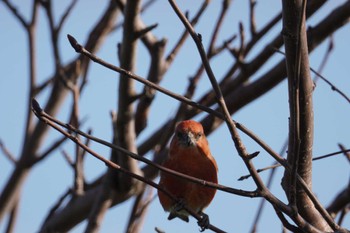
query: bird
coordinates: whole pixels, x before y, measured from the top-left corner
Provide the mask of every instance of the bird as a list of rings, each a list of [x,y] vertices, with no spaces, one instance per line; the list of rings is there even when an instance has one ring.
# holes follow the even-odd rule
[[[201,123],[191,120],[180,121],[176,126],[174,134],[170,144],[168,158],[164,161],[163,166],[178,172],[217,184],[218,182],[218,169],[216,161],[212,155]],[[165,211],[170,212],[168,220],[171,220],[177,217],[186,222],[189,222],[189,213],[183,209],[183,205],[206,218],[206,223],[209,224],[208,216],[202,212],[211,202],[215,196],[216,190],[175,176],[161,170],[160,175],[159,185],[174,196],[178,201],[174,200],[158,189],[158,195],[160,203]]]

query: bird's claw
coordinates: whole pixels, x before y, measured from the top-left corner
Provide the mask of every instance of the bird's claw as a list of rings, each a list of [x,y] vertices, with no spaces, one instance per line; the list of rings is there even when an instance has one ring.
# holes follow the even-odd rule
[[[202,212],[200,212],[201,217],[200,220],[197,221],[198,225],[200,228],[200,232],[202,232],[207,229],[208,229],[209,225],[210,225],[209,216],[206,214]]]

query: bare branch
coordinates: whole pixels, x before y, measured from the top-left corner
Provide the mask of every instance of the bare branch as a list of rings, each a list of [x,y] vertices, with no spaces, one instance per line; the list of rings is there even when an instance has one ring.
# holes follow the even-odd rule
[[[350,152],[350,149],[347,149],[343,148],[345,149],[340,151],[329,153],[324,155],[313,157],[312,161],[315,161],[320,160],[344,153],[346,153]],[[257,169],[258,174],[259,173],[267,170],[274,169],[278,167],[282,166],[284,165],[278,164],[274,164],[263,168]],[[247,175],[241,176],[238,180],[242,181],[250,177],[250,176],[248,173]]]
[[[165,65],[165,70],[169,67],[180,50],[180,49],[184,43],[187,38],[189,34],[187,30],[184,30],[184,31],[179,40],[175,45],[173,49],[169,53],[166,57],[164,67]],[[194,17],[191,21],[191,25],[195,26],[204,12],[208,5],[210,1],[208,0],[204,0],[203,3]]]
[[[344,208],[343,209],[340,215],[338,222],[339,225],[342,225],[343,221],[344,220],[346,215],[350,210],[349,205]]]
[[[330,215],[334,217],[342,210],[350,203],[350,187],[348,186],[345,188],[338,194],[327,208],[327,210],[330,214]]]
[[[58,200],[56,204],[55,203],[49,212],[45,220],[44,219],[44,223],[53,216],[56,211],[61,207],[63,202],[72,192],[71,188],[70,190],[69,188]]]
[[[298,174],[305,180],[307,185],[311,188],[311,170],[313,133],[313,117],[312,94],[313,89],[309,69],[308,52],[305,21],[306,1],[294,1],[296,2],[283,1],[283,30],[286,54],[286,62],[288,78],[289,99],[290,113],[289,136],[288,156],[288,161],[292,169],[291,173],[286,171],[283,180],[283,186],[289,201],[295,212],[299,212],[309,221],[318,228],[326,231],[331,230],[324,221],[320,221],[321,218],[315,213],[314,208],[304,208],[308,205],[309,200],[304,192],[300,192],[296,184]]]
[[[343,145],[339,143],[338,145],[339,147],[342,151],[345,157],[347,158],[348,162],[350,162],[350,152],[346,150],[346,149]]]
[[[155,23],[140,30],[135,32],[135,38],[141,38],[146,34],[154,29],[158,26],[158,23]]]
[[[129,220],[127,227],[127,233],[136,233],[141,231],[142,229],[143,223],[145,219],[148,207],[149,207],[150,203],[154,200],[156,196],[154,196],[152,191],[153,189],[146,187],[145,191],[144,191],[135,198],[134,206],[133,207],[130,215]]]
[[[322,73],[323,70],[332,52],[334,48],[334,45],[333,36],[331,35],[329,40],[328,47],[324,56],[317,71],[317,73]],[[316,74],[313,80],[315,84],[317,82],[318,78],[317,74]]]
[[[280,211],[276,208],[274,208],[276,213],[276,214],[281,221],[284,227],[294,233],[301,233],[304,232],[297,227],[291,224],[290,224],[281,211]]]
[[[56,28],[56,31],[59,33],[61,30],[68,17],[72,11],[78,1],[79,0],[72,0],[70,4],[68,6],[63,15],[62,15]]]
[[[341,211],[341,216],[338,223],[341,224],[344,214],[348,212],[348,208],[350,201],[350,180],[348,184],[339,194],[338,194],[327,208],[327,210],[332,217],[335,218],[337,214]],[[344,155],[348,161],[349,163],[350,161],[350,152],[344,149],[346,148],[341,144],[337,144],[343,152]]]
[[[85,230],[86,233],[94,232],[98,232],[102,220],[107,210],[111,207],[113,198],[113,192],[117,190],[122,193],[125,193],[132,189],[132,185],[136,184],[135,180],[133,180],[129,173],[136,174],[140,174],[140,170],[135,160],[131,158],[121,156],[118,151],[112,150],[111,157],[111,161],[129,172],[116,173],[114,169],[109,168],[104,179],[102,189],[94,201],[94,205],[90,212],[88,224]],[[113,143],[133,152],[136,152],[135,140],[136,136],[134,131],[133,106],[131,99],[134,95],[133,80],[120,78],[119,82],[118,95],[118,109],[116,125],[113,134]],[[127,1],[123,10],[125,18],[123,28],[123,37],[120,52],[120,63],[123,68],[130,70],[134,69],[136,58],[135,59],[138,38],[137,35],[136,20],[138,16],[140,8],[140,1]],[[119,0],[116,4],[123,4]],[[122,78],[123,74],[120,75]]]
[[[255,7],[257,2],[255,1],[257,0],[250,0],[250,31],[252,36],[255,36],[256,34],[256,30],[255,13]]]
[[[85,181],[84,178],[83,159],[83,155],[78,145],[76,145],[75,150],[75,157],[74,168],[74,191],[76,195],[81,195],[84,191],[84,185]],[[73,97],[73,101],[71,117],[70,122],[74,127],[79,128],[79,107],[80,89],[77,84],[74,84],[71,89]]]
[[[14,155],[7,149],[3,143],[3,142],[0,138],[0,149],[7,158],[14,164],[18,163],[17,162]]]
[[[327,79],[323,76],[320,73],[320,71],[316,71],[314,68],[310,67],[311,72],[313,72],[316,76],[314,79],[314,83],[319,79],[315,79],[317,78],[321,78],[324,81],[330,86],[332,90],[339,93],[345,99],[350,103],[350,98],[343,92]],[[330,52],[327,52],[325,57],[323,61],[322,60],[321,68],[321,70],[328,57],[331,50],[327,50]],[[275,51],[283,55],[285,55],[286,54],[282,51],[277,49],[275,49]],[[332,46],[329,46],[329,48],[332,48]]]
[[[142,13],[148,9],[148,8],[152,6],[152,4],[156,2],[156,0],[148,0],[148,1],[144,3],[144,4],[141,8],[140,13]],[[110,32],[113,32],[119,29],[123,26],[123,22],[121,22],[119,23],[112,28],[111,28]]]
[[[327,79],[318,72],[311,67],[310,66],[310,70],[314,73],[325,82],[330,86],[332,90],[338,93],[349,103],[350,103],[350,98],[343,92]]]
[[[48,149],[41,154],[35,157],[37,158],[33,161],[33,164],[38,162],[44,159],[49,155],[55,150],[61,146],[64,141],[68,138],[64,137],[61,137],[61,138],[56,140],[52,145],[48,147]]]
[[[74,162],[70,155],[64,150],[61,150],[61,152],[63,156],[67,162],[70,167],[74,168]]]
[[[231,5],[231,0],[223,0],[222,5],[221,11],[220,12],[216,23],[210,40],[208,50],[207,48],[208,59],[210,59],[216,52],[214,51],[214,47],[218,37],[220,30],[222,27],[225,17],[226,16],[229,9],[230,3]],[[232,38],[225,42],[228,43],[232,41],[232,40]]]
[[[142,131],[147,125],[150,108],[156,94],[156,90],[149,87],[145,86],[142,94],[138,104],[136,108],[135,119],[135,129],[136,135],[139,135]],[[166,40],[160,40],[154,44],[152,48],[151,57],[150,68],[149,68],[147,80],[156,84],[159,84],[162,79],[162,72],[164,67],[163,64],[163,57],[165,50]]]
[[[13,208],[10,213],[8,221],[5,232],[8,233],[13,233],[15,228],[16,220],[17,220],[18,212],[19,202],[17,202],[13,207]]]
[[[18,12],[18,9],[7,0],[3,0],[3,1],[5,4],[10,10],[13,14],[18,20],[22,25],[24,28],[28,28],[29,25],[28,24],[25,20],[23,16]]]
[[[256,215],[254,219],[252,228],[250,232],[253,233],[255,233],[260,219],[261,219],[262,214],[266,201],[265,199],[261,199],[259,207],[258,207]],[[269,189],[270,189],[275,173],[275,169],[271,170],[267,181],[266,187]],[[288,144],[288,140],[286,140],[286,141],[282,147],[279,154],[284,154]],[[283,215],[281,212],[276,209],[275,210],[277,214],[279,213]],[[256,171],[259,172],[259,169]],[[277,164],[276,162],[275,164]]]

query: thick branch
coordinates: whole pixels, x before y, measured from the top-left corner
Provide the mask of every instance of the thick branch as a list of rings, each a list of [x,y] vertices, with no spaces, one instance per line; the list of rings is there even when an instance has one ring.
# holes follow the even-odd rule
[[[132,189],[134,184],[139,187],[140,182],[136,183],[127,173],[121,172],[116,172],[114,168],[109,168],[106,175],[101,191],[98,196],[97,196],[89,218],[89,223],[85,232],[98,232],[100,225],[105,213],[111,206],[113,202],[113,196],[118,192],[125,194]],[[116,126],[113,133],[113,143],[136,153],[135,138],[136,138],[134,126],[133,109],[133,105],[131,100],[134,96],[133,80],[121,78],[119,84],[118,95],[118,103],[117,107],[118,111]],[[124,10],[123,10],[125,18],[124,22],[123,39],[121,46],[120,57],[120,63],[122,67],[129,70],[133,70],[135,66],[137,38],[136,33],[137,33],[136,22],[140,9],[140,1],[127,1]],[[136,174],[140,174],[140,170],[135,160],[131,158],[123,156],[117,151],[113,150],[111,156],[111,161],[119,165],[130,172]]]
[[[286,171],[283,180],[284,188],[291,206],[298,212],[313,226],[323,231],[329,231],[331,230],[327,223],[320,214],[314,207],[314,205],[301,186],[297,186],[297,173],[304,180],[310,189],[312,185],[312,156],[313,134],[313,108],[312,101],[313,83],[310,74],[306,28],[305,21],[306,1],[293,1],[283,0],[283,33],[286,55],[286,61],[288,81],[290,114],[289,131],[288,161],[292,169],[291,173]]]

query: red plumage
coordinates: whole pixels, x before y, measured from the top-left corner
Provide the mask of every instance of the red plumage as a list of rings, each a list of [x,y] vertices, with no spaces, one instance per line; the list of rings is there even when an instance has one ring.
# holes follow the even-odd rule
[[[176,171],[210,182],[216,183],[218,182],[217,175],[218,168],[215,160],[211,154],[207,139],[204,134],[202,125],[196,121],[190,120],[180,122],[176,127],[170,146],[168,159],[164,162],[163,166]],[[161,172],[159,185],[171,193],[180,200],[183,204],[197,213],[201,213],[204,208],[208,206],[214,197],[216,190],[185,180],[164,172]],[[177,203],[162,192],[158,191],[159,200],[165,211],[171,212],[170,213],[168,220],[178,217],[185,221],[188,221],[188,213],[184,210],[180,210],[176,208],[179,203]]]

